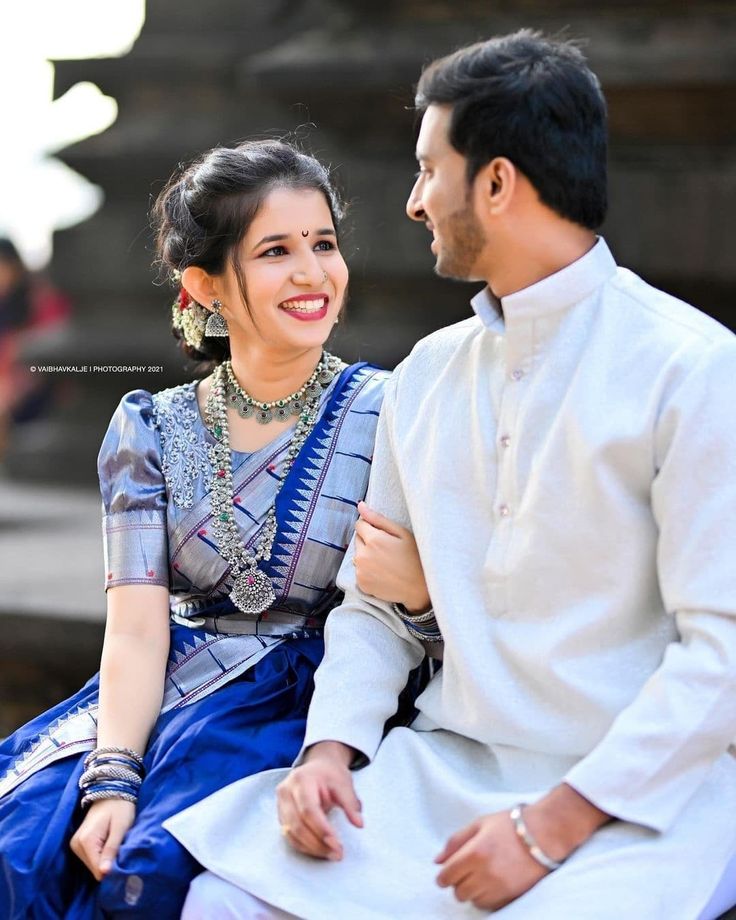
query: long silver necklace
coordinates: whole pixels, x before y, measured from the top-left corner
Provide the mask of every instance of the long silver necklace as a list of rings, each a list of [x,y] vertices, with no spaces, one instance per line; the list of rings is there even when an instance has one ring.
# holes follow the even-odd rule
[[[243,613],[257,615],[269,609],[276,599],[271,581],[257,564],[270,559],[277,528],[275,502],[268,511],[259,540],[249,552],[243,544],[234,515],[234,495],[230,441],[227,413],[230,378],[235,379],[230,361],[225,361],[215,369],[211,388],[205,406],[206,420],[215,438],[215,444],[209,445],[208,450],[213,472],[211,494],[214,534],[220,553],[229,565],[234,582],[230,597],[235,606]],[[278,495],[296,458],[316,423],[322,393],[336,375],[346,366],[339,358],[324,352],[315,372],[304,386],[304,401],[299,413],[287,454]],[[315,387],[311,385],[312,377],[319,384]]]

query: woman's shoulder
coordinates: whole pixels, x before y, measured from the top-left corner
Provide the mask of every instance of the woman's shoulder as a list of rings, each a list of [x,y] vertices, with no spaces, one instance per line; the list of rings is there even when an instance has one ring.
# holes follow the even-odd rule
[[[157,415],[176,415],[180,413],[186,414],[196,409],[197,405],[196,391],[197,381],[192,381],[154,392],[150,394],[154,411]]]
[[[344,387],[351,395],[351,404],[353,409],[372,410],[379,411],[383,399],[386,385],[391,376],[391,372],[372,364],[361,362],[348,368],[349,373]]]

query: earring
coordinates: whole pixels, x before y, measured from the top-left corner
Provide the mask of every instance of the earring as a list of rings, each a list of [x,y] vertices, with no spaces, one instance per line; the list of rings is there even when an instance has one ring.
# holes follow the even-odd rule
[[[209,314],[204,331],[204,335],[210,337],[227,337],[229,333],[226,320],[221,314],[222,304],[219,299],[213,299],[211,302],[213,312]]]

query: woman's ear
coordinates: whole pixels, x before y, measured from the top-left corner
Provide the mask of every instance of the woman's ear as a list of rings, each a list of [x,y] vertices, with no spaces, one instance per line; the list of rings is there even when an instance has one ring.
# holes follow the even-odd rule
[[[192,299],[207,309],[211,309],[211,301],[217,297],[215,283],[215,279],[202,268],[195,266],[189,266],[182,272],[181,279],[181,285],[187,292]]]

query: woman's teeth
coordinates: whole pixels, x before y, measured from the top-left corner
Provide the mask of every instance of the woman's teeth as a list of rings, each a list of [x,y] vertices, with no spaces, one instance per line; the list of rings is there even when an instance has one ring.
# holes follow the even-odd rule
[[[317,312],[322,309],[326,304],[325,298],[321,298],[317,300],[288,301],[281,304],[281,308],[286,310],[307,313]]]

